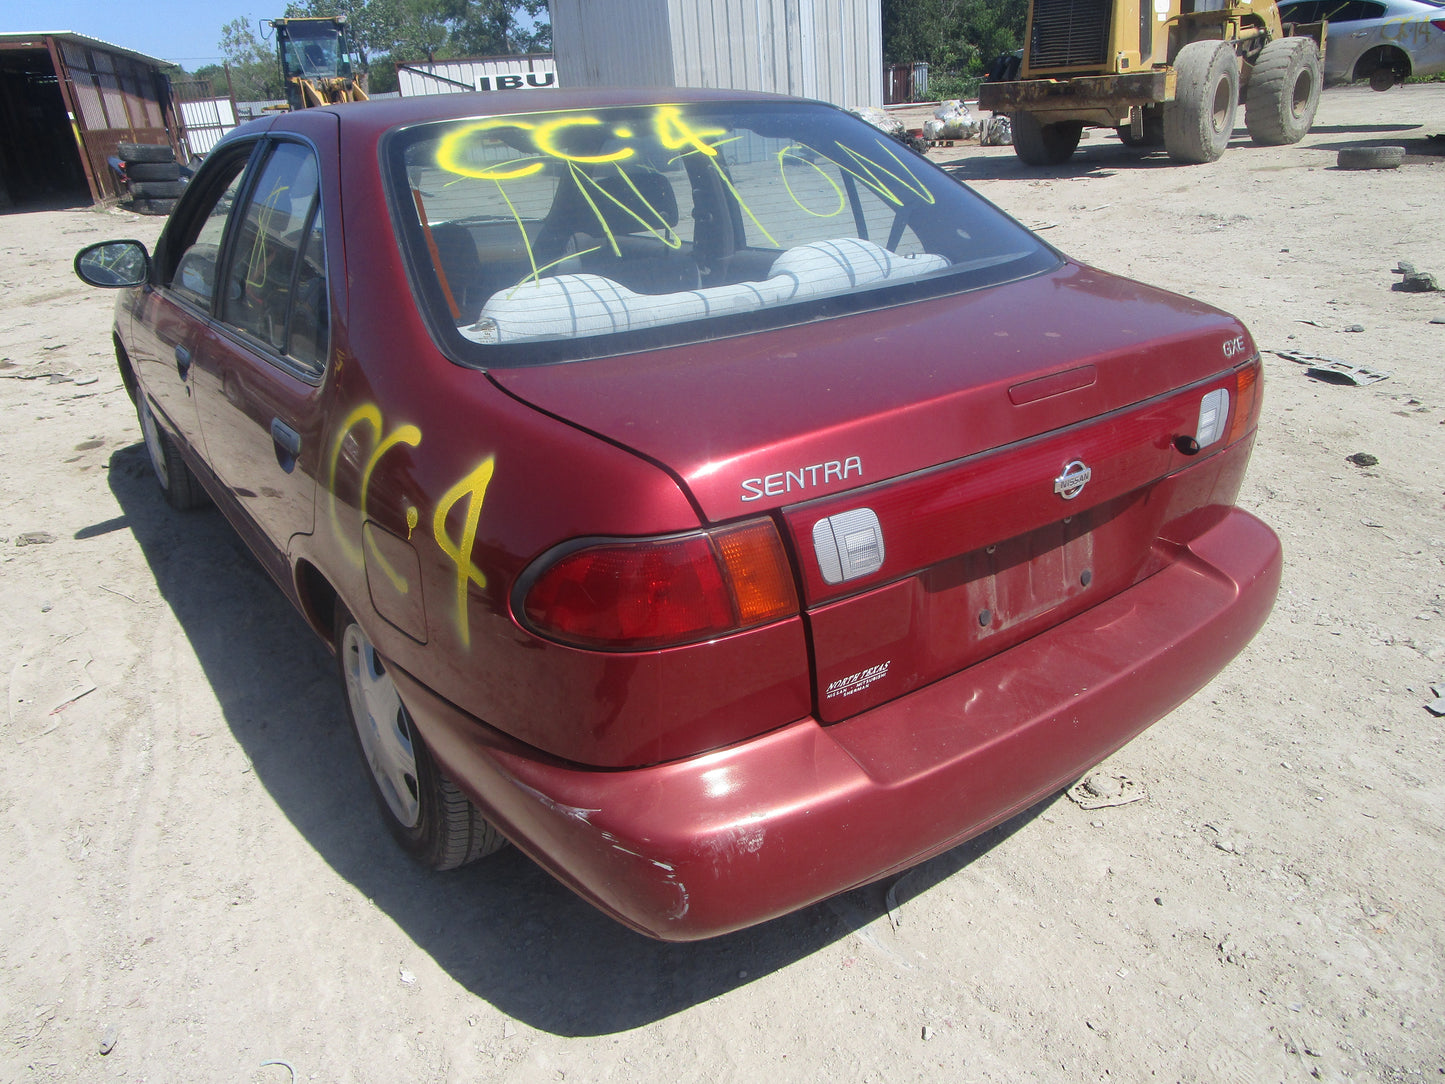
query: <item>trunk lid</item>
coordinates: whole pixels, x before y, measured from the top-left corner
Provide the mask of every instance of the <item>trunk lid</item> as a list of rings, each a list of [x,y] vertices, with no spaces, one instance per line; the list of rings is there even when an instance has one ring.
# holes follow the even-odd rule
[[[528,369],[492,370],[491,378],[521,400],[645,456],[673,474],[710,523],[770,512],[780,525],[795,558],[813,651],[816,707],[824,721],[839,719],[955,671],[1098,602],[1160,567],[1159,540],[1189,507],[1231,502],[1243,455],[1222,456],[1224,438],[1194,455],[1174,444],[1199,426],[1202,398],[1213,389],[1235,390],[1234,369],[1255,351],[1239,322],[1206,305],[1068,262],[1052,273],[986,290],[751,336],[711,341],[659,352]],[[1219,461],[1190,487],[1155,484],[1210,459]]]
[[[929,468],[1067,426],[1191,383],[1227,367],[1223,345],[1246,333],[1235,319],[1200,303],[1072,263],[1053,273],[999,287],[756,335],[710,341],[648,353],[537,367],[490,370],[491,379],[520,399],[657,462],[677,477],[708,521],[724,521]]]

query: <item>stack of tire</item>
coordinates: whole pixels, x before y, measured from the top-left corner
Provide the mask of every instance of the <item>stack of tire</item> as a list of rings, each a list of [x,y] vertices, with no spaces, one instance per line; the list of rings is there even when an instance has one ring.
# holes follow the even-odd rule
[[[186,184],[172,148],[169,144],[145,144],[120,142],[117,153],[124,166],[129,198],[129,209],[148,215],[169,215]]]

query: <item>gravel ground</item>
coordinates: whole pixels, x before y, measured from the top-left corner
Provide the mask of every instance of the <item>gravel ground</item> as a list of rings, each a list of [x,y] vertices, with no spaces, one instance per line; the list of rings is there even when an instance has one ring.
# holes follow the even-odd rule
[[[911,873],[743,933],[690,947],[650,943],[594,912],[513,851],[451,875],[422,875],[389,842],[358,769],[331,661],[214,510],[179,518],[157,495],[109,349],[110,298],[70,275],[71,254],[91,238],[157,235],[158,222],[110,210],[6,214],[0,236],[0,583],[8,711],[0,717],[0,851],[12,873],[0,885],[0,1080],[26,1081],[328,1081],[784,1080],[1415,1081],[1445,1074],[1444,722],[1424,708],[1445,676],[1445,322],[1445,293],[1400,293],[1392,269],[1401,258],[1445,278],[1445,149],[1424,135],[1445,129],[1445,85],[1327,92],[1313,133],[1295,148],[1253,148],[1242,132],[1217,164],[1180,168],[1094,132],[1066,167],[1026,171],[1008,148],[939,147],[930,156],[1075,258],[1215,303],[1242,316],[1266,351],[1302,351],[1391,374],[1365,387],[1327,383],[1269,352],[1264,417],[1243,503],[1275,527],[1287,547],[1284,587],[1267,628],[1215,682],[1104,765],[1144,800],[1092,810],[1061,796]],[[1337,170],[1341,146],[1403,144],[1410,153],[1398,171]]]

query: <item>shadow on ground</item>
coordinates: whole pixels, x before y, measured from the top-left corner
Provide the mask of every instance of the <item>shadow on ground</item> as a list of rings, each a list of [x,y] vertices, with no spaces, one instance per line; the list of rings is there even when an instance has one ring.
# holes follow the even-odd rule
[[[330,865],[375,904],[462,986],[527,1025],[563,1036],[600,1035],[636,1028],[686,1009],[807,956],[887,914],[887,890],[904,903],[957,872],[1039,814],[1039,807],[891,881],[865,887],[765,925],[714,940],[686,945],[662,944],[633,933],[589,906],[512,848],[460,871],[436,875],[421,870],[394,845],[378,814],[348,727],[334,661],[215,508],[181,515],[165,505],[152,479],[143,444],[116,451],[109,463],[109,484],[165,598],[188,637],[235,738],[279,808]],[[121,523],[113,519],[79,533],[116,529]]]

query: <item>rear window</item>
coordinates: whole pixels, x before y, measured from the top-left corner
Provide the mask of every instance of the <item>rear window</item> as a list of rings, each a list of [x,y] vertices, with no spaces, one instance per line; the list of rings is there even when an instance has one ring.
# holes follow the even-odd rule
[[[531,364],[609,354],[805,321],[996,283],[1056,266],[1059,258],[1024,229],[884,133],[832,107],[803,103],[712,103],[644,106],[489,117],[430,124],[394,132],[382,146],[394,208],[416,290],[438,336],[459,360],[487,366]]]

